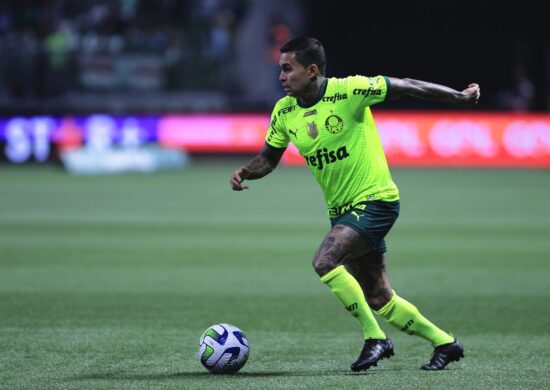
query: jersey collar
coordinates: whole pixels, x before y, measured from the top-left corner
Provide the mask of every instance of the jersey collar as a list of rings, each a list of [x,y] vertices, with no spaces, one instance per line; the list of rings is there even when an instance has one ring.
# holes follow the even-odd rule
[[[324,97],[328,83],[328,78],[326,78],[323,82],[320,89],[317,97],[314,101],[309,104],[302,103],[299,99],[296,99],[297,101],[298,106],[302,108],[309,108],[313,106],[319,102]]]

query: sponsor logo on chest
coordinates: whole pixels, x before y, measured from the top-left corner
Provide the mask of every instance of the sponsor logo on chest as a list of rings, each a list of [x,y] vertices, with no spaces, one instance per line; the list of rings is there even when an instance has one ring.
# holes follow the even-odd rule
[[[304,158],[308,166],[312,166],[317,168],[318,170],[322,170],[326,166],[332,164],[349,157],[350,155],[345,145],[335,150],[329,150],[326,148],[318,149],[315,154],[308,156],[304,154]]]
[[[335,103],[338,101],[343,100],[348,98],[346,93],[342,94],[341,94],[337,92],[335,94],[330,96],[326,96],[322,98],[322,102],[328,102]]]

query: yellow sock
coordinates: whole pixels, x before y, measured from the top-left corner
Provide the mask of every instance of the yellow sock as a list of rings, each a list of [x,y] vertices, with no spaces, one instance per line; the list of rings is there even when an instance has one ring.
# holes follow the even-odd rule
[[[435,346],[446,344],[454,341],[453,337],[436,326],[421,314],[417,308],[409,302],[399,297],[394,290],[392,299],[383,307],[379,310],[375,312],[383,317],[389,323],[402,331],[411,335],[415,334],[429,341]]]
[[[386,339],[386,335],[379,326],[370,309],[366,301],[362,290],[358,282],[352,275],[348,273],[344,266],[339,266],[321,278],[322,282],[328,285],[332,292],[352,315],[358,319],[362,328],[365,339]]]

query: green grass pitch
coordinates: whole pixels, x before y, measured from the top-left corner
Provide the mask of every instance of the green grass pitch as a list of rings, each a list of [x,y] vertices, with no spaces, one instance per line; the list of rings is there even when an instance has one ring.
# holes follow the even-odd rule
[[[396,355],[366,373],[352,374],[348,367],[362,348],[361,331],[356,323],[319,280],[311,266],[311,257],[329,227],[320,190],[306,169],[280,168],[241,194],[229,191],[229,176],[238,164],[198,164],[183,172],[146,175],[75,177],[53,168],[0,167],[0,389],[110,389],[114,388],[247,389],[550,389],[550,172],[541,170],[438,170],[396,169],[392,174],[402,193],[402,213],[388,239],[389,273],[395,291],[415,304],[430,319],[461,338],[467,358],[441,372],[423,372],[418,368],[430,358],[432,347],[426,342],[381,324],[395,343]],[[251,344],[251,356],[243,371],[233,376],[209,375],[196,358],[198,338],[209,325],[226,321],[243,329]]]

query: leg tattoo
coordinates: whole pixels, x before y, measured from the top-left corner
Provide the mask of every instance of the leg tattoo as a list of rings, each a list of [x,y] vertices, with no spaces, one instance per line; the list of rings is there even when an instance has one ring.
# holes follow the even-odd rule
[[[338,266],[349,262],[356,258],[367,255],[371,250],[369,244],[361,235],[348,226],[336,224],[323,240],[313,259],[313,266],[320,277],[323,276]]]

